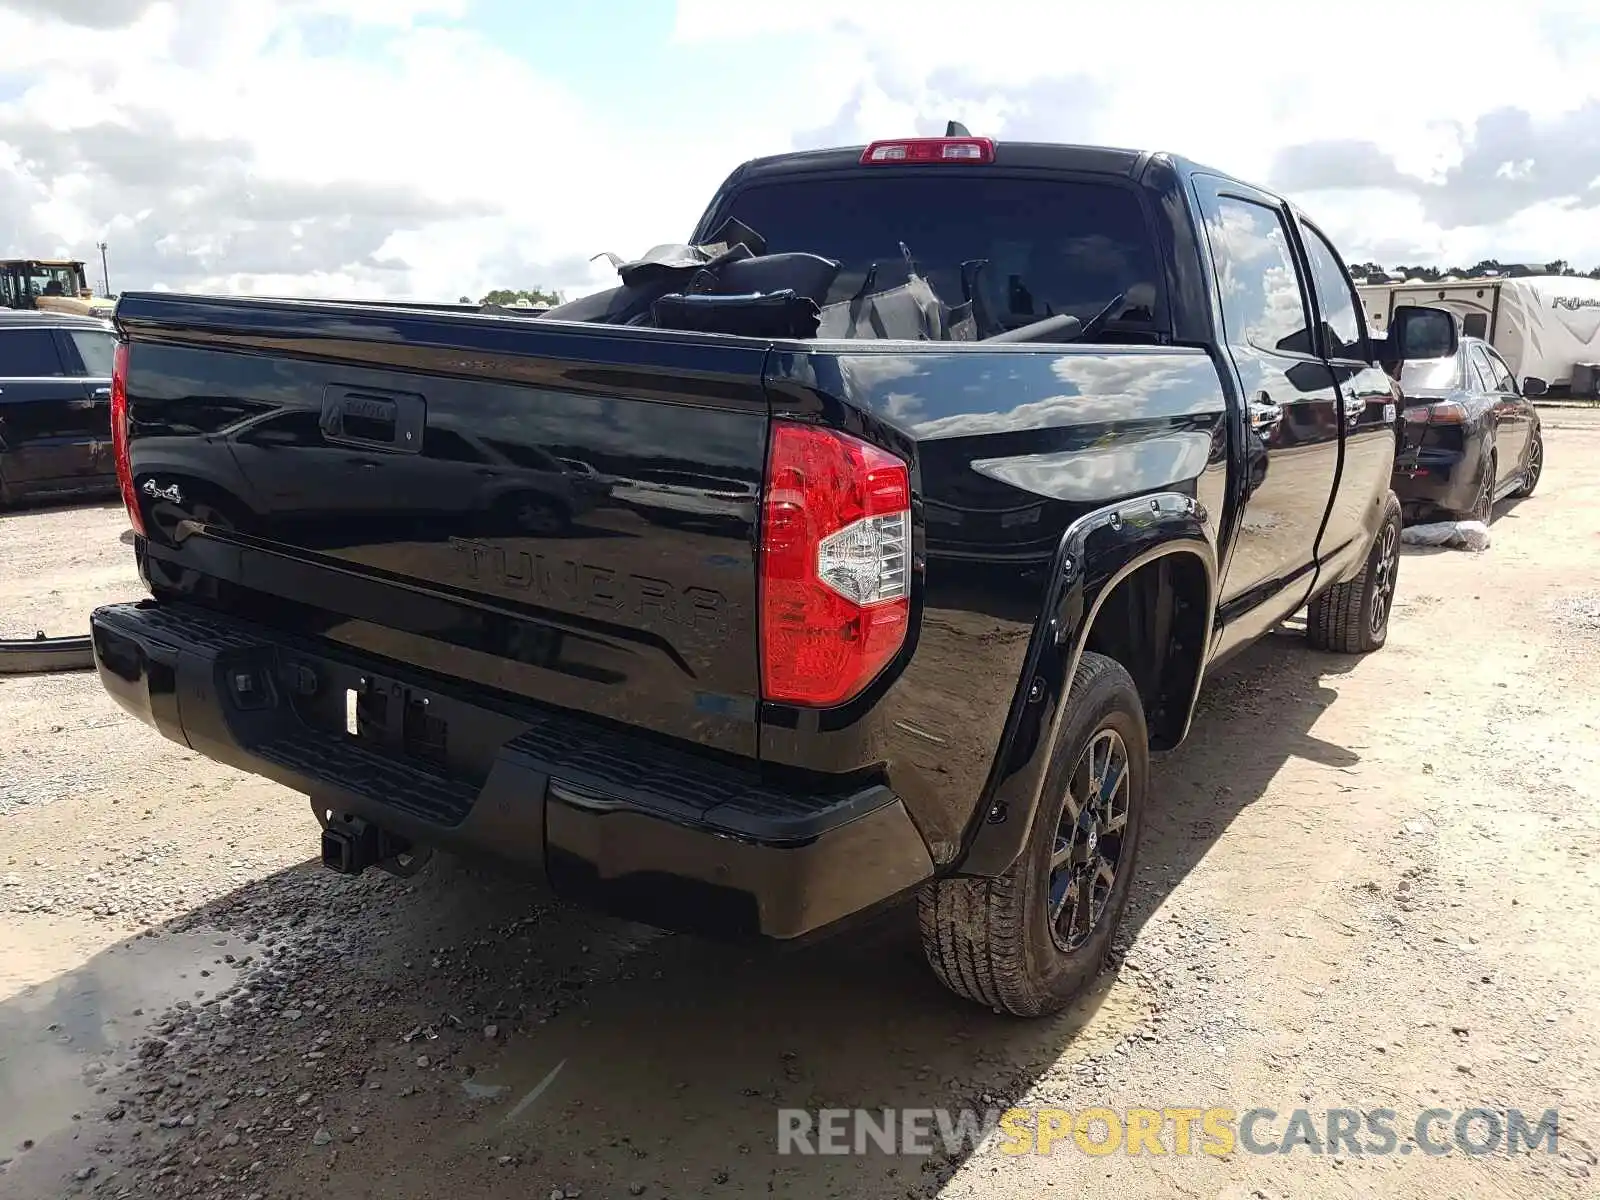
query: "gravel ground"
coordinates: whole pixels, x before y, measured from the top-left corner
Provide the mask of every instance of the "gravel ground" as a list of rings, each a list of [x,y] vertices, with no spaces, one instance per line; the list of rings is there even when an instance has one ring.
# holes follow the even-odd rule
[[[51,638],[87,634],[87,613],[98,605],[136,598],[145,593],[135,570],[131,551],[116,540],[125,533],[131,537],[120,501],[79,508],[52,506],[30,511],[0,512],[0,638],[29,638],[42,631]]]
[[[1188,744],[1160,760],[1138,889],[1117,959],[1074,1011],[1041,1023],[1004,1020],[946,997],[921,966],[907,912],[804,949],[728,947],[629,926],[562,907],[515,879],[439,859],[413,879],[333,877],[314,864],[315,826],[303,799],[189,754],[121,715],[86,674],[0,681],[0,1170],[0,1194],[231,1197],[643,1196],[1260,1197],[1592,1195],[1600,1123],[1600,421],[1588,412],[1547,412],[1548,471],[1535,499],[1501,506],[1487,553],[1408,552],[1388,648],[1360,662],[1311,652],[1291,631],[1268,639],[1209,685]],[[777,1107],[964,1105],[1274,1108],[1273,1141],[1294,1109],[1393,1108],[1403,1139],[1396,1154],[1083,1155],[1067,1140],[1049,1157],[981,1153],[795,1157],[776,1154]],[[1,518],[0,631],[69,632],[87,604],[139,594],[117,509],[91,508]],[[1421,1156],[1403,1136],[1420,1109],[1560,1110],[1559,1153]]]

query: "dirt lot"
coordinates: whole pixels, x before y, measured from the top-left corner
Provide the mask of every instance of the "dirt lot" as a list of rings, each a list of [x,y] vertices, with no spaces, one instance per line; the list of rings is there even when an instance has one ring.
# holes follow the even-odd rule
[[[1361,662],[1312,653],[1289,631],[1268,640],[1210,685],[1188,744],[1162,760],[1124,952],[1075,1011],[1045,1023],[1008,1021],[949,999],[922,968],[906,912],[803,950],[730,949],[565,910],[512,880],[437,861],[414,880],[337,878],[318,867],[308,805],[273,785],[206,763],[119,714],[88,675],[0,681],[0,1195],[254,1197],[956,1196],[1421,1197],[1594,1195],[1600,1113],[1600,419],[1588,411],[1547,411],[1548,468],[1536,498],[1500,507],[1490,551],[1407,553],[1389,647]],[[1293,1109],[1393,1108],[1402,1137],[1396,1154],[1083,1154],[1067,1140],[1052,1155],[778,1156],[777,1108],[962,1106],[1276,1109],[1256,1138],[1278,1141]],[[87,604],[138,592],[115,508],[0,517],[0,632],[71,632]],[[1559,1152],[1417,1155],[1404,1135],[1421,1109],[1560,1110]]]

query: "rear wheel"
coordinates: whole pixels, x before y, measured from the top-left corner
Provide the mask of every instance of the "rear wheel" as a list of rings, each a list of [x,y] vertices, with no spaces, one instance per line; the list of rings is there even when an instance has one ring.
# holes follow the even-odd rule
[[[1543,458],[1542,431],[1535,429],[1529,448],[1522,484],[1511,494],[1515,497],[1520,498],[1531,496],[1537,486],[1542,473]]]
[[[1315,649],[1363,655],[1384,646],[1397,580],[1402,519],[1400,501],[1391,493],[1387,501],[1383,518],[1361,572],[1355,579],[1332,586],[1313,600],[1308,610],[1307,636]]]
[[[1492,519],[1495,481],[1497,477],[1497,455],[1492,451],[1489,456],[1487,466],[1479,482],[1472,507],[1467,515],[1468,519],[1489,524]]]
[[[1096,654],[1084,653],[1065,702],[1067,712],[1046,776],[1046,782],[1023,853],[1005,874],[994,879],[953,878],[930,883],[919,896],[919,921],[924,950],[937,977],[956,994],[999,1011],[1029,1018],[1055,1012],[1069,1004],[1098,973],[1128,900],[1145,806],[1149,767],[1147,733],[1142,706],[1133,680],[1117,661]]]

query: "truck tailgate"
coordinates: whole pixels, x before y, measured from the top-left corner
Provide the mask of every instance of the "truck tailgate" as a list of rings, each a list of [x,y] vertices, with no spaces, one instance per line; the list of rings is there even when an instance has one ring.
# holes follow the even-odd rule
[[[128,454],[147,533],[144,572],[157,594],[211,603],[301,635],[310,634],[499,692],[754,757],[759,683],[754,549],[768,426],[761,345],[643,330],[373,307],[127,294],[117,312],[127,347]]]

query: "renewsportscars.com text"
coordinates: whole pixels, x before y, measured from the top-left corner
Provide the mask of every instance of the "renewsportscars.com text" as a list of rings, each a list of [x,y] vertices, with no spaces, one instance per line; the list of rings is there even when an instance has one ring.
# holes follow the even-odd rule
[[[1317,1116],[1303,1107],[1290,1110],[1181,1107],[1111,1109],[1099,1107],[1074,1110],[1061,1108],[963,1109],[782,1109],[778,1111],[777,1146],[779,1154],[825,1155],[997,1153],[1010,1156],[1067,1152],[1091,1155],[1224,1155],[1240,1152],[1258,1155],[1321,1154],[1350,1156],[1519,1154],[1536,1150],[1557,1154],[1559,1113],[1551,1108],[1531,1118],[1520,1110],[1430,1108],[1406,1117],[1391,1109],[1331,1108]]]

